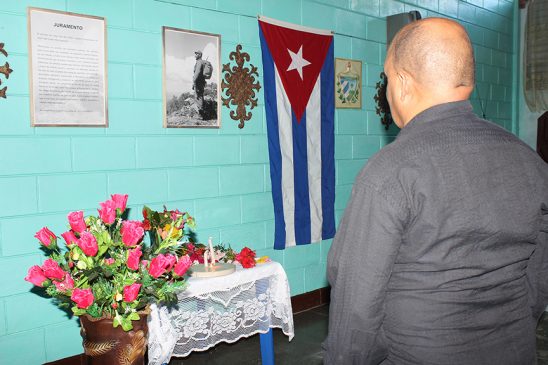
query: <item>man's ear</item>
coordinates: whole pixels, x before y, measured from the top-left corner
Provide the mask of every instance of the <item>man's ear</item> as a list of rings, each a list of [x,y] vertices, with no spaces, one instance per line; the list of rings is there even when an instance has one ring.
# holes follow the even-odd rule
[[[401,102],[405,102],[406,100],[410,95],[411,87],[410,82],[411,84],[411,79],[409,74],[406,72],[402,70],[397,73],[398,81],[400,84],[400,93],[399,97]]]

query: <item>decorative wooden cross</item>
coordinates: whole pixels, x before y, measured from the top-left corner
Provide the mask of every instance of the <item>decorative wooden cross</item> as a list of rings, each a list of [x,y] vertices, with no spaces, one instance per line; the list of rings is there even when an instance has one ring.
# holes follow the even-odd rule
[[[250,60],[249,54],[245,52],[241,52],[242,46],[238,44],[235,51],[230,53],[229,58],[236,62],[236,66],[230,67],[230,62],[223,65],[223,79],[220,87],[227,97],[220,96],[225,107],[230,108],[230,105],[237,105],[236,112],[233,110],[230,111],[230,117],[234,120],[239,120],[240,122],[238,126],[241,130],[244,126],[245,121],[251,120],[252,113],[246,111],[246,106],[250,105],[252,109],[257,106],[257,100],[256,93],[260,90],[261,86],[257,80],[259,76],[257,72],[258,68],[250,63],[251,68],[244,67],[244,63]]]

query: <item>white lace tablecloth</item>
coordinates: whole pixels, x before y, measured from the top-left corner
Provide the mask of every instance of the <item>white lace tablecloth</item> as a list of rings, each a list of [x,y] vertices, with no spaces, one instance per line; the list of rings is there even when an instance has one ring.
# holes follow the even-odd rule
[[[178,306],[171,308],[152,306],[148,324],[149,328],[148,349],[149,365],[160,365],[168,362],[171,356],[185,357],[193,351],[204,351],[221,342],[235,342],[241,338],[260,333],[267,333],[270,328],[281,328],[284,334],[288,336],[290,341],[294,336],[294,329],[289,287],[286,274],[281,265],[276,262],[269,262],[250,269],[244,269],[239,265],[234,273],[224,276],[212,278],[188,278],[188,288],[178,295]]]

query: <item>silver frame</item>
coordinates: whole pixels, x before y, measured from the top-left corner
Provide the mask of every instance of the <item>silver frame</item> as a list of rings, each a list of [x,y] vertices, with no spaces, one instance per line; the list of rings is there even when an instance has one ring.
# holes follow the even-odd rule
[[[93,127],[106,128],[109,126],[108,119],[108,86],[107,61],[107,32],[106,19],[103,17],[81,14],[56,10],[33,7],[28,7],[27,12],[28,55],[29,69],[29,90],[31,127]],[[104,68],[103,72],[104,78],[103,89],[104,101],[104,121],[99,124],[73,123],[35,123],[35,109],[33,76],[32,55],[31,11],[38,11],[87,18],[94,19],[102,22],[103,24],[104,50],[103,48],[104,62]]]
[[[221,72],[221,35],[217,34],[195,31],[171,27],[163,26],[162,29],[163,57],[162,63],[163,69],[162,73],[163,83],[163,128],[221,128],[221,109],[222,105],[221,100],[221,85],[220,85],[222,77]],[[215,71],[217,75],[217,125],[188,125],[182,126],[172,125],[168,125],[167,120],[167,107],[166,84],[166,31],[170,31],[186,33],[191,35],[193,34],[203,36],[207,36],[215,39],[217,48],[217,64],[212,67],[216,67]]]

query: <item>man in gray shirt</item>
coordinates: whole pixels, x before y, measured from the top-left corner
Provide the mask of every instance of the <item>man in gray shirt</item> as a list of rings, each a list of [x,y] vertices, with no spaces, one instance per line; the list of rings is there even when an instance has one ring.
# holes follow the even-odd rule
[[[507,365],[531,365],[536,363],[535,346],[535,326],[548,301],[548,167],[533,150],[507,131],[476,116],[468,100],[474,86],[474,63],[472,47],[464,28],[452,20],[429,18],[409,24],[398,33],[389,48],[385,65],[388,82],[387,96],[395,122],[401,129],[397,139],[370,159],[356,179],[351,197],[328,256],[328,279],[332,286],[328,336],[323,345],[325,364]]]

